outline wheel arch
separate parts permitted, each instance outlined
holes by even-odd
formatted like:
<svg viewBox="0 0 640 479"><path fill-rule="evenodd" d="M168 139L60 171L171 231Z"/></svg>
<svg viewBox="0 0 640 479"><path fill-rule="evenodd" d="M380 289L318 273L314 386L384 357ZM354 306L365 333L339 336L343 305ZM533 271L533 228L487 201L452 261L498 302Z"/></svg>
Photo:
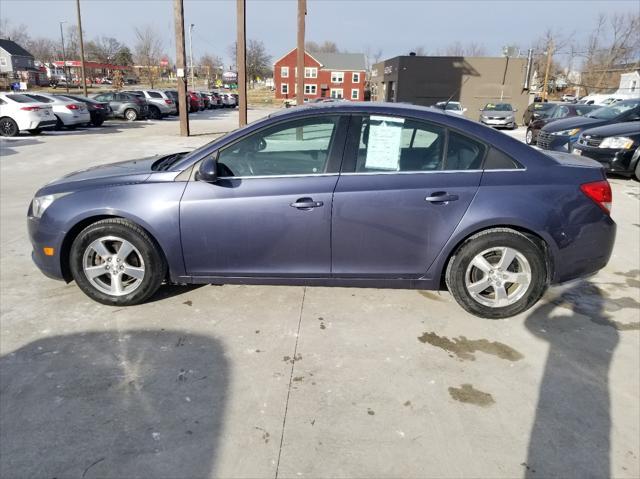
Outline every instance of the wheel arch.
<svg viewBox="0 0 640 479"><path fill-rule="evenodd" d="M470 238L479 233L494 229L509 229L515 231L524 235L540 247L544 254L547 267L547 281L549 284L554 276L555 263L553 247L549 238L545 238L541 235L530 228L520 225L506 223L479 227L471 230L466 231L454 242L449 245L437 265L437 269L434 273L433 278L439 278L440 289L446 289L446 285L445 278L447 267L451 259L465 242Z"/></svg>
<svg viewBox="0 0 640 479"><path fill-rule="evenodd" d="M137 226L145 231L157 246L159 252L167 265L167 277L170 277L170 271L171 265L163 248L152 231L145 225L134 219L121 215L97 214L82 219L73 225L64 236L60 249L60 264L61 270L64 280L68 283L73 280L70 265L70 253L72 244L81 231L87 227L102 220L109 219L120 219L132 222Z"/></svg>

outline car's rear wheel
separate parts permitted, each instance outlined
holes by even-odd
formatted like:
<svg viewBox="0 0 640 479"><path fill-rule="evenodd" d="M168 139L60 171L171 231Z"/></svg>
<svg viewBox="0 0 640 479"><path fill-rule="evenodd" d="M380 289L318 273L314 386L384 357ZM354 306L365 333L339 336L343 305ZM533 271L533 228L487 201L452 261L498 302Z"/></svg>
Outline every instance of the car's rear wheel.
<svg viewBox="0 0 640 479"><path fill-rule="evenodd" d="M95 127L99 127L100 126L104 123L104 119L102 118L95 118L91 120L91 124Z"/></svg>
<svg viewBox="0 0 640 479"><path fill-rule="evenodd" d="M56 130L60 130L65 126L62 120L56 114L56 121L55 128Z"/></svg>
<svg viewBox="0 0 640 479"><path fill-rule="evenodd" d="M533 132L531 129L527 129L525 139L526 144L530 144L529 145L533 144Z"/></svg>
<svg viewBox="0 0 640 479"><path fill-rule="evenodd" d="M32 135L38 135L42 133L42 129L40 128L34 128L27 131Z"/></svg>
<svg viewBox="0 0 640 479"><path fill-rule="evenodd" d="M162 119L162 115L160 111L157 107L153 106L149 106L149 117L152 119L157 120Z"/></svg>
<svg viewBox="0 0 640 479"><path fill-rule="evenodd" d="M12 119L8 117L0 118L0 134L5 137L11 137L15 136L19 133L19 129L17 123Z"/></svg>
<svg viewBox="0 0 640 479"><path fill-rule="evenodd" d="M544 250L533 239L517 231L506 228L495 228L478 233L464 242L449 261L446 272L446 284L457 302L467 311L477 316L496 319L505 318L518 314L528 309L536 303L544 293L548 285L547 270Z"/></svg>
<svg viewBox="0 0 640 479"><path fill-rule="evenodd" d="M138 304L144 301L154 294L160 286L166 275L166 264L157 244L142 228L132 222L122 219L107 219L95 223L87 227L75 238L70 251L70 268L74 279L83 292L93 299L103 304L124 306Z"/></svg>
<svg viewBox="0 0 640 479"><path fill-rule="evenodd" d="M124 113L125 118L129 121L134 121L138 119L138 113L135 109L131 108L129 109L127 109Z"/></svg>

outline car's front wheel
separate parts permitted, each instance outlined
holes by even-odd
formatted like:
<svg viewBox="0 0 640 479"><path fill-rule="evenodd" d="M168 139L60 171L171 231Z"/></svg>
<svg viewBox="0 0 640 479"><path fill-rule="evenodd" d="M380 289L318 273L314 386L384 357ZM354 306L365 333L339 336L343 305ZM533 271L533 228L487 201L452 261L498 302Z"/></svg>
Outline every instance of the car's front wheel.
<svg viewBox="0 0 640 479"><path fill-rule="evenodd" d="M74 279L83 292L96 301L109 305L127 306L141 303L153 295L165 279L167 266L157 244L142 228L132 222L122 219L106 219L90 225L80 232L73 242L70 253L70 268Z"/></svg>
<svg viewBox="0 0 640 479"><path fill-rule="evenodd" d="M127 109L124 113L125 118L129 121L134 121L138 119L138 113L135 109L131 108L129 109Z"/></svg>
<svg viewBox="0 0 640 479"><path fill-rule="evenodd" d="M530 145L533 144L533 132L531 129L527 129L525 139L526 144Z"/></svg>
<svg viewBox="0 0 640 479"><path fill-rule="evenodd" d="M533 239L517 231L506 228L495 228L478 233L464 242L449 261L445 277L447 286L458 303L467 311L477 316L496 319L505 318L518 314L528 309L536 303L544 293L548 285L547 270L544 251Z"/></svg>

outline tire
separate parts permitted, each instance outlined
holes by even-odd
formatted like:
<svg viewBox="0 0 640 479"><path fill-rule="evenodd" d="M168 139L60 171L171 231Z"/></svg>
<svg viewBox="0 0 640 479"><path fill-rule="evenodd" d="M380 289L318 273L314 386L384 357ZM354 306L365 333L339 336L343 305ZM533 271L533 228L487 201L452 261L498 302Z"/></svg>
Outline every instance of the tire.
<svg viewBox="0 0 640 479"><path fill-rule="evenodd" d="M131 108L128 109L124 111L124 118L129 121L136 121L138 118L138 113L135 109Z"/></svg>
<svg viewBox="0 0 640 479"><path fill-rule="evenodd" d="M60 130L65 126L61 119L56 114L56 119L55 130Z"/></svg>
<svg viewBox="0 0 640 479"><path fill-rule="evenodd" d="M136 224L124 219L115 218L102 220L90 225L80 232L72 244L69 259L72 276L82 291L88 296L99 303L116 306L127 306L142 303L155 293L166 277L167 269L166 263L158 245L148 233ZM117 256L123 245L127 245L128 252L124 258ZM93 273L91 280L85 268ZM131 272L134 276L126 275L127 271ZM115 267L117 274L113 272Z"/></svg>
<svg viewBox="0 0 640 479"><path fill-rule="evenodd" d="M97 118L93 120L92 119L91 124L95 127L99 127L104 123L104 119L100 118Z"/></svg>
<svg viewBox="0 0 640 479"><path fill-rule="evenodd" d="M40 128L34 128L36 129L31 129L27 131L32 135L38 135L42 133L42 129Z"/></svg>
<svg viewBox="0 0 640 479"><path fill-rule="evenodd" d="M157 107L153 106L149 106L149 118L154 120L158 120L162 119L162 115L160 111Z"/></svg>
<svg viewBox="0 0 640 479"><path fill-rule="evenodd" d="M12 118L6 117L0 118L0 135L4 137L12 137L18 135L19 131L19 128L16 122Z"/></svg>
<svg viewBox="0 0 640 479"><path fill-rule="evenodd" d="M525 140L526 144L530 145L533 144L533 132L532 130L528 128L526 132Z"/></svg>
<svg viewBox="0 0 640 479"><path fill-rule="evenodd" d="M634 174L637 181L640 181L640 158L636 164Z"/></svg>
<svg viewBox="0 0 640 479"><path fill-rule="evenodd" d="M540 299L548 287L548 274L544 249L531 238L517 231L506 228L493 228L476 234L465 241L448 261L445 278L448 289L461 307L472 314L483 318L498 319L510 317L526 311ZM511 252L511 262L505 266L500 264L505 251ZM504 299L496 298L499 290L506 295ZM508 275L515 280L512 283L507 280ZM475 291L468 288L475 285Z"/></svg>

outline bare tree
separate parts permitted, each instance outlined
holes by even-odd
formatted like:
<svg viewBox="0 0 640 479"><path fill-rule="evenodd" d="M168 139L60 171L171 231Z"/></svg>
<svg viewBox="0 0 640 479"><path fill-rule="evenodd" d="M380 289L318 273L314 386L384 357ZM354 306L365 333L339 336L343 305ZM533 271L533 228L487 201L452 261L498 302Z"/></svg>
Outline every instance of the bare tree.
<svg viewBox="0 0 640 479"><path fill-rule="evenodd" d="M365 62L365 66L367 71L371 70L372 66L379 62L382 57L382 49L380 48L374 49L368 45L364 48Z"/></svg>
<svg viewBox="0 0 640 479"><path fill-rule="evenodd" d="M116 38L102 36L86 43L85 49L86 55L88 59L104 63L111 63L118 52L122 49L124 45L120 43Z"/></svg>
<svg viewBox="0 0 640 479"><path fill-rule="evenodd" d="M14 26L8 18L3 18L0 22L0 38L9 39L13 41L22 46L26 45L30 38L27 32L28 28L23 24L16 26Z"/></svg>
<svg viewBox="0 0 640 479"><path fill-rule="evenodd" d="M272 73L272 67L271 62L272 56L267 53L266 48L263 42L255 39L251 39L247 41L246 52L246 68L247 80L252 87L254 83L258 78L264 77ZM229 48L230 55L234 60L237 66L237 44L234 42Z"/></svg>
<svg viewBox="0 0 640 479"><path fill-rule="evenodd" d="M153 25L148 25L143 28L135 28L136 42L134 49L134 59L142 68L140 73L145 77L151 88L154 88L154 84L159 74L159 64L162 54L163 43L160 36Z"/></svg>
<svg viewBox="0 0 640 479"><path fill-rule="evenodd" d="M223 68L223 64L222 59L218 56L208 54L204 54L198 62L198 66L200 69L200 73L206 77L209 82L218 78L220 70Z"/></svg>
<svg viewBox="0 0 640 479"><path fill-rule="evenodd" d="M313 41L307 41L305 44L305 48L307 52L312 53L340 53L341 51L335 42L325 40L323 43L319 44Z"/></svg>
<svg viewBox="0 0 640 479"><path fill-rule="evenodd" d="M58 57L58 53L59 45L54 41L48 38L39 37L28 41L25 48L34 56L34 59L45 63L53 61Z"/></svg>

